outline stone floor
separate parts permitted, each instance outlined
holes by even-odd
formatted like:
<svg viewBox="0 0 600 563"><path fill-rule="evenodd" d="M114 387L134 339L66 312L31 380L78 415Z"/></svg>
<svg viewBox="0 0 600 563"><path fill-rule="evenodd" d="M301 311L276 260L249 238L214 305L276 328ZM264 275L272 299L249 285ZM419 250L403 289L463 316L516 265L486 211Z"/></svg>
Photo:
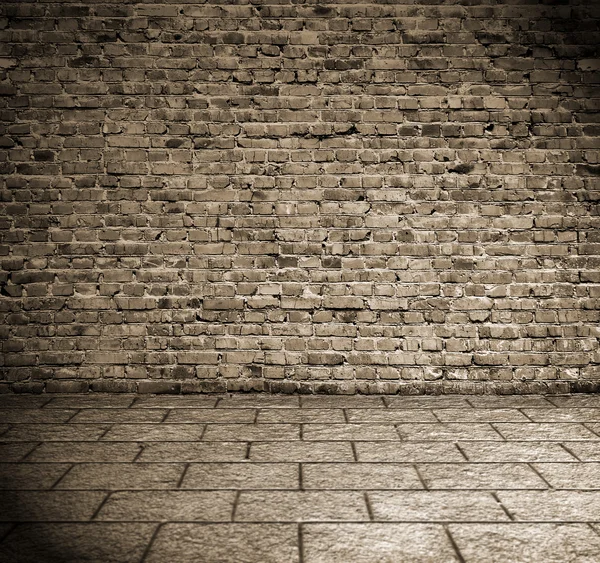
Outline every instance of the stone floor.
<svg viewBox="0 0 600 563"><path fill-rule="evenodd" d="M98 561L143 562L325 563L472 562L600 562L600 396L334 396L179 396L81 395L7 396L0 396L0 562Z"/></svg>

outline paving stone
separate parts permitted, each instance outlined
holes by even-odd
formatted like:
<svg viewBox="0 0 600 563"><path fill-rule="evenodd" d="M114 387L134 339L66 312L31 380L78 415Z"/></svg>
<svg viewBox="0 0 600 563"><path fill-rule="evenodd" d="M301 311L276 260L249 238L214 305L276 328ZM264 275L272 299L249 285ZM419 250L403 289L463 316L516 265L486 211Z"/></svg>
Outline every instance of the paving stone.
<svg viewBox="0 0 600 563"><path fill-rule="evenodd" d="M136 396L135 395L113 394L92 394L88 395L72 394L53 397L43 408L71 409L90 408L98 409L99 408L127 408L132 404Z"/></svg>
<svg viewBox="0 0 600 563"><path fill-rule="evenodd" d="M567 446L570 451L580 460L585 462L596 461L600 462L600 442L585 442L570 442ZM559 460L538 460L541 461L561 461Z"/></svg>
<svg viewBox="0 0 600 563"><path fill-rule="evenodd" d="M377 422L397 423L406 422L437 422L437 419L431 410L419 409L408 409L404 410L398 409L347 409L348 421L352 423Z"/></svg>
<svg viewBox="0 0 600 563"><path fill-rule="evenodd" d="M67 464L26 464L0 463L0 490L25 489L39 490L50 489L65 473L71 466Z"/></svg>
<svg viewBox="0 0 600 563"><path fill-rule="evenodd" d="M280 441L297 440L300 436L300 429L299 425L293 424L212 424L207 426L206 431L202 439L206 441Z"/></svg>
<svg viewBox="0 0 600 563"><path fill-rule="evenodd" d="M394 426L390 424L307 424L303 426L303 440L322 440L367 440L371 441L378 440L395 440L399 442L400 438Z"/></svg>
<svg viewBox="0 0 600 563"><path fill-rule="evenodd" d="M537 463L533 466L550 484L554 489L570 489L577 490L600 489L600 463L589 462L591 463Z"/></svg>
<svg viewBox="0 0 600 563"><path fill-rule="evenodd" d="M375 521L401 521L406 522L413 521L420 522L479 521L483 522L508 521L509 518L500 505L490 493L482 492L458 491L374 491L368 493Z"/></svg>
<svg viewBox="0 0 600 563"><path fill-rule="evenodd" d="M85 462L130 462L134 460L141 450L141 445L133 442L124 443L80 442L47 442L39 445L27 458L27 462L70 462L74 463Z"/></svg>
<svg viewBox="0 0 600 563"><path fill-rule="evenodd" d="M345 423L344 413L342 409L323 409L311 408L309 409L261 409L258 414L258 423Z"/></svg>
<svg viewBox="0 0 600 563"><path fill-rule="evenodd" d="M134 464L122 463L83 463L74 466L58 484L56 488L65 489L98 490L161 489L176 488L184 469L184 464L168 463L138 463Z"/></svg>
<svg viewBox="0 0 600 563"><path fill-rule="evenodd" d="M308 442L296 441L294 442L254 442L251 444L249 457L251 461L276 462L348 462L354 461L354 456L350 442L320 442L314 441Z"/></svg>
<svg viewBox="0 0 600 563"><path fill-rule="evenodd" d="M107 494L99 491L54 491L4 491L0 497L0 520L5 522L78 521L89 521Z"/></svg>
<svg viewBox="0 0 600 563"><path fill-rule="evenodd" d="M406 440L423 440L442 441L465 440L496 440L500 441L503 439L494 429L490 424L482 423L415 423L411 424L398 424L397 428L401 437Z"/></svg>
<svg viewBox="0 0 600 563"><path fill-rule="evenodd" d="M12 442L10 443L0 443L0 459L4 462L14 462L19 461L32 451L38 444L38 442L26 443L28 442Z"/></svg>
<svg viewBox="0 0 600 563"><path fill-rule="evenodd" d="M385 401L390 408L397 409L424 409L461 408L470 409L471 405L467 401L465 397L442 395L437 396L426 396L404 397L386 397Z"/></svg>
<svg viewBox="0 0 600 563"><path fill-rule="evenodd" d="M557 396L548 396L548 400L557 407L566 408L600 408L600 396L597 394L571 394L573 395Z"/></svg>
<svg viewBox="0 0 600 563"><path fill-rule="evenodd" d="M367 489L371 490L378 489L422 489L423 486L413 466L409 464L399 464L387 463L383 464L371 463L307 463L302 466L303 483L304 489Z"/></svg>
<svg viewBox="0 0 600 563"><path fill-rule="evenodd" d="M115 409L111 408L95 409L82 409L70 422L73 423L160 423L168 412L166 409Z"/></svg>
<svg viewBox="0 0 600 563"><path fill-rule="evenodd" d="M170 412L166 422L171 423L253 423L256 415L256 411L252 409L193 409L190 408L186 409L174 409Z"/></svg>
<svg viewBox="0 0 600 563"><path fill-rule="evenodd" d="M99 439L111 426L107 424L70 424L21 424L15 425L2 435L2 441L94 441Z"/></svg>
<svg viewBox="0 0 600 563"><path fill-rule="evenodd" d="M231 561L237 563L299 563L298 534L297 525L275 524L167 524L161 527L146 558L144 563L163 563L169 561L180 563L197 563L199 554L202 556L202 563L223 563Z"/></svg>
<svg viewBox="0 0 600 563"><path fill-rule="evenodd" d="M189 424L163 424L115 424L111 428L101 439L105 441L194 441L201 440L204 433L204 424L195 425Z"/></svg>
<svg viewBox="0 0 600 563"><path fill-rule="evenodd" d="M298 408L300 404L299 396L289 395L250 394L234 394L222 398L217 405L218 409L225 408Z"/></svg>
<svg viewBox="0 0 600 563"><path fill-rule="evenodd" d="M413 563L455 562L459 561L449 539L441 525L425 524L414 524L372 523L356 524L303 524L304 563L385 563L408 562Z"/></svg>
<svg viewBox="0 0 600 563"><path fill-rule="evenodd" d="M441 442L406 442L402 443L382 442L365 442L355 442L358 460L362 462L404 462L406 463L436 461L442 460L450 462L464 462L465 458L456 447L454 444Z"/></svg>
<svg viewBox="0 0 600 563"><path fill-rule="evenodd" d="M79 411L75 410L51 409L27 409L8 408L0 410L0 421L7 424L34 423L64 423L73 417Z"/></svg>
<svg viewBox="0 0 600 563"><path fill-rule="evenodd" d="M77 562L116 563L129 563L140 560L156 528L156 524L116 523L48 523L22 524L13 529L4 540L0 552L0 562L5 563Z"/></svg>
<svg viewBox="0 0 600 563"><path fill-rule="evenodd" d="M509 523L505 524L450 524L449 530L466 562L488 563L503 561L514 563L562 563L566 562L595 563L600 559L600 537L584 524L532 524Z"/></svg>
<svg viewBox="0 0 600 563"><path fill-rule="evenodd" d="M166 394L154 396L142 395L136 397L131 407L135 409L140 408L205 408L212 408L217 404L218 397L214 396L200 395L176 395Z"/></svg>
<svg viewBox="0 0 600 563"><path fill-rule="evenodd" d="M202 442L150 442L145 445L138 461L145 462L207 462L230 461L241 461L245 459L247 450L247 445L243 442L212 442L208 443Z"/></svg>
<svg viewBox="0 0 600 563"><path fill-rule="evenodd" d="M438 419L442 422L446 423L453 422L529 422L529 419L517 409L504 409L500 408L496 409L478 408L476 409L436 409L433 411Z"/></svg>
<svg viewBox="0 0 600 563"><path fill-rule="evenodd" d="M561 441L594 440L600 440L600 436L596 435L587 428L580 424L574 423L494 423L494 427L508 440Z"/></svg>
<svg viewBox="0 0 600 563"><path fill-rule="evenodd" d="M521 491L517 492L501 491L497 494L500 500L517 521L553 521L557 522L566 521L579 522L600 521L600 491L559 491L549 490L547 491Z"/></svg>
<svg viewBox="0 0 600 563"><path fill-rule="evenodd" d="M7 409L11 408L24 409L33 409L41 407L50 401L51 397L46 395L42 396L39 396L27 394L21 395L5 394L0 396L0 409Z"/></svg>
<svg viewBox="0 0 600 563"><path fill-rule="evenodd" d="M305 396L301 396L301 404L302 408L386 408L382 398L378 396L362 396L352 395L334 396L334 397L322 395L309 395Z"/></svg>
<svg viewBox="0 0 600 563"><path fill-rule="evenodd" d="M245 463L196 463L189 466L181 485L182 489L297 489L299 485L299 469L298 464L274 463L257 463L247 462Z"/></svg>
<svg viewBox="0 0 600 563"><path fill-rule="evenodd" d="M503 396L493 395L476 395L467 397L468 402L475 408L516 408L533 407L552 408L552 403L545 396L537 395L507 395Z"/></svg>
<svg viewBox="0 0 600 563"><path fill-rule="evenodd" d="M240 496L235 515L235 521L242 522L294 522L317 521L369 521L369 515L363 493L351 491L270 491L266 492L254 491L249 492L243 491Z"/></svg>
<svg viewBox="0 0 600 563"><path fill-rule="evenodd" d="M548 488L544 481L526 464L492 463L467 463L463 464L443 463L426 463L418 465L418 469L426 484L429 489L544 489Z"/></svg>
<svg viewBox="0 0 600 563"><path fill-rule="evenodd" d="M236 494L234 491L119 491L113 492L98 514L97 520L110 521L196 521L230 522Z"/></svg>
<svg viewBox="0 0 600 563"><path fill-rule="evenodd" d="M536 409L523 409L524 413L535 422L562 422L566 423L573 422L600 422L600 408L560 408L544 409L538 408Z"/></svg>
<svg viewBox="0 0 600 563"><path fill-rule="evenodd" d="M574 461L577 459L558 443L548 442L535 442L531 441L517 442L462 441L458 444L471 462L502 462L569 461ZM571 442L568 447L571 448Z"/></svg>

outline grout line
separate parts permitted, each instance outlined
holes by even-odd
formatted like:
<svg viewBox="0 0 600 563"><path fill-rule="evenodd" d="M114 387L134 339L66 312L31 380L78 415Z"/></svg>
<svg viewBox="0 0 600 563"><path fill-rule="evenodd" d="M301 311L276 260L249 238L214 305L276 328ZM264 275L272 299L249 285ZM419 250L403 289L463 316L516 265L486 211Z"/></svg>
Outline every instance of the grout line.
<svg viewBox="0 0 600 563"><path fill-rule="evenodd" d="M130 462L128 463L136 463L146 449L146 444L142 444L144 443L140 444L139 445L140 448L137 454L135 455L134 459ZM109 463L113 463L111 462L106 462Z"/></svg>
<svg viewBox="0 0 600 563"><path fill-rule="evenodd" d="M598 535L600 536L600 528L598 528L594 526L589 522L588 521L588 526Z"/></svg>
<svg viewBox="0 0 600 563"><path fill-rule="evenodd" d="M299 559L299 563L304 563L304 549L303 532L304 534L303 528L303 524L299 522L298 527L298 541Z"/></svg>
<svg viewBox="0 0 600 563"><path fill-rule="evenodd" d="M180 489L182 485L186 474L190 466L190 463L186 463L183 470L181 475L177 483L176 488L179 489Z"/></svg>
<svg viewBox="0 0 600 563"><path fill-rule="evenodd" d="M465 397L464 399L467 404L472 408L476 408L473 404L469 397Z"/></svg>
<svg viewBox="0 0 600 563"><path fill-rule="evenodd" d="M436 413L434 409L430 409L430 411L437 422L443 424L443 422L440 418Z"/></svg>
<svg viewBox="0 0 600 563"><path fill-rule="evenodd" d="M237 489L236 488L236 492L233 504L231 518L231 522L235 522L235 518L237 509L238 507L239 501L241 494L241 490Z"/></svg>
<svg viewBox="0 0 600 563"><path fill-rule="evenodd" d="M0 431L0 438L6 434L11 430L14 428L14 424L10 423L11 424L8 424L6 429L4 431Z"/></svg>
<svg viewBox="0 0 600 563"><path fill-rule="evenodd" d="M446 534L458 558L460 563L465 563L465 560L456 543L447 525L445 524L444 523L443 527Z"/></svg>
<svg viewBox="0 0 600 563"><path fill-rule="evenodd" d="M346 408L341 408L345 423L348 424L350 423L348 416L348 414Z"/></svg>
<svg viewBox="0 0 600 563"><path fill-rule="evenodd" d="M500 506L505 513L512 522L516 519L514 517L509 511L499 498L496 492L490 492L491 495Z"/></svg>
<svg viewBox="0 0 600 563"><path fill-rule="evenodd" d="M161 423L165 423L167 419L171 414L173 409L167 407L166 412L161 421L159 421L159 425Z"/></svg>
<svg viewBox="0 0 600 563"><path fill-rule="evenodd" d="M386 407L387 409L387 406L386 401L385 401L383 396L381 396L380 399L385 409Z"/></svg>
<svg viewBox="0 0 600 563"><path fill-rule="evenodd" d="M92 521L96 519L101 510L104 506L110 497L115 491L109 491L105 496L97 508L94 512L90 519L90 521Z"/></svg>
<svg viewBox="0 0 600 563"><path fill-rule="evenodd" d="M77 409L75 413L68 418L65 422L65 423L69 423L70 422L78 415L82 412L82 409L80 408L78 409Z"/></svg>
<svg viewBox="0 0 600 563"><path fill-rule="evenodd" d="M416 463L412 465L422 485L424 490L428 491L430 490L427 484L421 474Z"/></svg>
<svg viewBox="0 0 600 563"><path fill-rule="evenodd" d="M524 407L522 407L520 408L515 409L522 414L524 416L530 421L534 423L537 422L533 420L527 413L523 412Z"/></svg>
<svg viewBox="0 0 600 563"><path fill-rule="evenodd" d="M304 441L304 425L303 423L299 423L299 441Z"/></svg>
<svg viewBox="0 0 600 563"><path fill-rule="evenodd" d="M352 440L350 443L354 459L354 462L358 462L358 456L355 444Z"/></svg>
<svg viewBox="0 0 600 563"><path fill-rule="evenodd" d="M366 506L370 521L375 521L374 515L372 507L367 491L366 490L363 494L366 505Z"/></svg>
<svg viewBox="0 0 600 563"><path fill-rule="evenodd" d="M490 422L486 424L488 424L495 430L497 434L501 437L504 442L508 442L506 438L499 430L495 425L494 423ZM527 423L522 423L525 424Z"/></svg>
<svg viewBox="0 0 600 563"><path fill-rule="evenodd" d="M8 523L7 529L5 531L1 532L0 533L0 543L2 543L8 536L17 526L17 523Z"/></svg>
<svg viewBox="0 0 600 563"><path fill-rule="evenodd" d="M246 445L245 460L249 460L250 458L250 454L252 442L248 441Z"/></svg>
<svg viewBox="0 0 600 563"><path fill-rule="evenodd" d="M57 486L76 465L74 462L54 483L50 488L49 486L49 490L56 489Z"/></svg>
<svg viewBox="0 0 600 563"><path fill-rule="evenodd" d="M304 491L304 482L303 467L302 462L298 463L299 475L299 489L300 491Z"/></svg>
<svg viewBox="0 0 600 563"><path fill-rule="evenodd" d="M214 403L213 407L207 407L210 408L217 408L219 404L222 400L222 397L217 397L215 404Z"/></svg>
<svg viewBox="0 0 600 563"><path fill-rule="evenodd" d="M454 442L456 443L454 444L459 451L468 463L470 461L467 455L458 442ZM500 463L502 463L501 461Z"/></svg>
<svg viewBox="0 0 600 563"><path fill-rule="evenodd" d="M549 489L555 489L537 469L533 464L534 463L527 463L526 465L530 467L539 478L547 485Z"/></svg>
<svg viewBox="0 0 600 563"><path fill-rule="evenodd" d="M560 448L561 447L568 453L575 458L578 462L585 463L584 460L582 460L568 447L563 443L559 443Z"/></svg>
<svg viewBox="0 0 600 563"><path fill-rule="evenodd" d="M600 431L596 431L588 425L592 423L588 422L584 422L583 421L582 426L591 432L595 435L599 437L600 437Z"/></svg>
<svg viewBox="0 0 600 563"><path fill-rule="evenodd" d="M253 424L258 424L258 420L260 409L261 408L256 408L254 414Z"/></svg>
<svg viewBox="0 0 600 563"><path fill-rule="evenodd" d="M113 427L114 426L113 424L109 424L107 429L99 435L95 442L97 442L101 441L110 431Z"/></svg>
<svg viewBox="0 0 600 563"><path fill-rule="evenodd" d="M28 457L44 443L43 441L40 441L28 452L18 461L14 463L21 463L26 461ZM32 462L27 462L30 463Z"/></svg>
<svg viewBox="0 0 600 563"><path fill-rule="evenodd" d="M144 563L144 562L149 554L152 546L160 530L164 524L164 522L160 522L154 531L144 551L140 560L140 563Z"/></svg>

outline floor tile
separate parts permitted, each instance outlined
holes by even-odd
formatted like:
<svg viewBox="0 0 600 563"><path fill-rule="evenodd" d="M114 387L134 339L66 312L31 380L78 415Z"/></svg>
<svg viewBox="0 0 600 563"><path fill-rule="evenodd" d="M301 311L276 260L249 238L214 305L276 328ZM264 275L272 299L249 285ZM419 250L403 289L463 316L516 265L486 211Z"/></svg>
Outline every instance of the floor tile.
<svg viewBox="0 0 600 563"><path fill-rule="evenodd" d="M538 407L551 408L552 404L547 397L539 395L505 395L501 396L495 395L476 395L467 397L468 402L475 408L513 408Z"/></svg>
<svg viewBox="0 0 600 563"><path fill-rule="evenodd" d="M54 490L50 491L4 491L0 497L0 520L5 522L78 521L85 521L90 520L105 497L107 493L99 491L63 491Z"/></svg>
<svg viewBox="0 0 600 563"><path fill-rule="evenodd" d="M57 485L58 489L104 490L155 489L163 489L176 488L184 469L184 464L148 463L129 464L125 463L85 463L75 465Z"/></svg>
<svg viewBox="0 0 600 563"><path fill-rule="evenodd" d="M526 464L492 463L467 463L463 464L441 463L429 464L418 464L418 469L428 488L433 489L544 489L548 488L542 479Z"/></svg>
<svg viewBox="0 0 600 563"><path fill-rule="evenodd" d="M90 394L86 395L70 394L68 395L54 396L43 408L75 409L86 408L127 408L134 402L135 395L107 394Z"/></svg>
<svg viewBox="0 0 600 563"><path fill-rule="evenodd" d="M188 408L184 409L172 409L165 421L169 423L253 423L257 414L254 409L245 409L241 408L237 409L197 409Z"/></svg>
<svg viewBox="0 0 600 563"><path fill-rule="evenodd" d="M140 444L133 442L110 443L104 442L46 442L39 445L26 459L27 462L70 462L74 463L83 462L130 462L134 460L139 453L141 448Z"/></svg>
<svg viewBox="0 0 600 563"><path fill-rule="evenodd" d="M303 427L303 439L311 441L328 440L386 440L399 441L400 438L394 426L390 424L368 424L305 424Z"/></svg>
<svg viewBox="0 0 600 563"><path fill-rule="evenodd" d="M167 524L161 527L146 558L144 563L163 563L167 562L188 563L197 563L202 553L202 563L223 563L227 562L244 563L299 563L298 535L297 526L292 524Z"/></svg>
<svg viewBox="0 0 600 563"><path fill-rule="evenodd" d="M25 489L34 489L38 490L49 489L59 480L72 465L67 464L48 464L42 463L30 464L24 463L20 464L6 463L0 463L0 490Z"/></svg>
<svg viewBox="0 0 600 563"><path fill-rule="evenodd" d="M421 409L347 409L347 413L348 421L352 423L379 422L391 423L414 422L437 422L437 419L431 410Z"/></svg>
<svg viewBox="0 0 600 563"><path fill-rule="evenodd" d="M557 522L566 521L577 522L600 521L600 491L583 491L563 490L559 491L550 490L546 491L501 491L497 494L501 502L517 521L553 521Z"/></svg>
<svg viewBox="0 0 600 563"><path fill-rule="evenodd" d="M218 401L218 397L209 395L172 395L167 394L158 396L148 395L141 395L136 397L131 407L136 409L139 408L213 408Z"/></svg>
<svg viewBox="0 0 600 563"><path fill-rule="evenodd" d="M61 423L66 422L79 412L74 409L28 409L7 408L0 410L0 422L10 424L16 424Z"/></svg>
<svg viewBox="0 0 600 563"><path fill-rule="evenodd" d="M25 394L21 395L11 394L0 395L0 409L14 408L23 409L30 409L39 408L46 404L51 400L51 396L45 395L33 395Z"/></svg>
<svg viewBox="0 0 600 563"><path fill-rule="evenodd" d="M583 490L600 489L600 463L591 463L537 463L533 465L536 469L550 484L554 489L578 489Z"/></svg>
<svg viewBox="0 0 600 563"><path fill-rule="evenodd" d="M218 403L217 408L298 408L300 404L299 396L289 395L247 394L234 394L222 398Z"/></svg>
<svg viewBox="0 0 600 563"><path fill-rule="evenodd" d="M385 397L385 401L390 408L407 409L419 409L462 408L470 409L471 407L464 396L441 395L437 396L422 396L400 397Z"/></svg>
<svg viewBox="0 0 600 563"><path fill-rule="evenodd" d="M508 562L515 563L563 563L567 562L586 563L596 563L600 558L600 537L584 524L532 524L509 523L505 524L450 524L449 529L466 563Z"/></svg>
<svg viewBox="0 0 600 563"><path fill-rule="evenodd" d="M21 424L15 425L2 435L1 439L5 442L10 441L97 441L111 426L107 424L66 424Z"/></svg>
<svg viewBox="0 0 600 563"><path fill-rule="evenodd" d="M181 484L181 488L186 489L297 489L299 485L299 464L272 463L257 463L248 462L244 463L200 463L190 465Z"/></svg>
<svg viewBox="0 0 600 563"><path fill-rule="evenodd" d="M558 443L550 442L519 441L509 442L479 441L460 441L458 445L471 462L531 462L540 461L544 462L561 461L574 461L577 459ZM571 444L579 444L578 441Z"/></svg>
<svg viewBox="0 0 600 563"><path fill-rule="evenodd" d="M524 413L535 422L600 422L600 408L576 408L528 409L522 409L523 414Z"/></svg>
<svg viewBox="0 0 600 563"><path fill-rule="evenodd" d="M11 531L2 543L0 551L0 563L78 562L82 561L98 563L129 563L140 560L156 528L156 524L128 523L51 523L21 524Z"/></svg>
<svg viewBox="0 0 600 563"><path fill-rule="evenodd" d="M442 422L446 423L453 422L529 422L529 419L517 409L500 408L496 409L482 408L475 408L473 409L436 409L433 411L438 419Z"/></svg>
<svg viewBox="0 0 600 563"><path fill-rule="evenodd" d="M275 462L354 462L354 456L350 442L310 442L296 441L294 442L253 442L250 447L249 458L252 461Z"/></svg>
<svg viewBox="0 0 600 563"><path fill-rule="evenodd" d="M239 522L294 522L317 521L369 521L369 516L365 499L363 494L355 491L253 491L249 492L243 491L240 496L234 519Z"/></svg>
<svg viewBox="0 0 600 563"><path fill-rule="evenodd" d="M337 396L315 395L304 395L300 397L302 408L386 408L382 398L378 396L359 396L351 395Z"/></svg>
<svg viewBox="0 0 600 563"><path fill-rule="evenodd" d="M118 409L110 408L96 409L91 408L87 409L83 409L69 422L74 423L160 423L167 414L167 409Z"/></svg>
<svg viewBox="0 0 600 563"><path fill-rule="evenodd" d="M232 514L236 493L232 491L120 491L114 492L103 506L98 515L96 520L105 521L195 521L226 522L231 521Z"/></svg>
<svg viewBox="0 0 600 563"><path fill-rule="evenodd" d="M144 462L207 462L230 461L241 461L245 459L248 448L245 442L150 442L144 445L143 450L137 461Z"/></svg>
<svg viewBox="0 0 600 563"><path fill-rule="evenodd" d="M584 407L600 408L600 395L596 394L572 394L574 395L556 396L548 396L548 400L557 407L565 408Z"/></svg>
<svg viewBox="0 0 600 563"><path fill-rule="evenodd" d="M421 462L433 462L441 460L452 462L462 462L466 461L464 457L453 443L437 442L371 442L365 441L355 443L358 461L363 462L402 462L406 463Z"/></svg>
<svg viewBox="0 0 600 563"><path fill-rule="evenodd" d="M372 509L375 521L423 522L476 521L508 521L509 517L490 493L486 492L458 491L375 491L367 493Z"/></svg>
<svg viewBox="0 0 600 563"><path fill-rule="evenodd" d="M303 526L304 563L398 563L402 562L413 563L447 563L459 561L448 537L441 525L423 524L363 523L365 524L307 524Z"/></svg>
<svg viewBox="0 0 600 563"><path fill-rule="evenodd" d="M307 463L302 466L303 485L305 489L347 489L354 490L367 489L371 490L380 489L422 489L423 486L415 469L411 464L400 464L386 463L382 464L372 463L319 463L313 464Z"/></svg>
<svg viewBox="0 0 600 563"><path fill-rule="evenodd" d="M0 443L0 460L4 462L14 462L19 461L32 451L37 446L39 442L10 442L8 443Z"/></svg>
<svg viewBox="0 0 600 563"><path fill-rule="evenodd" d="M585 442L569 442L567 446L570 451L581 461L596 461L600 462L600 442ZM542 461L561 461L559 460L539 460Z"/></svg>
<svg viewBox="0 0 600 563"><path fill-rule="evenodd" d="M573 423L494 423L494 427L508 440L561 441L594 440L600 440L600 436L597 436L592 432L581 424Z"/></svg>
<svg viewBox="0 0 600 563"><path fill-rule="evenodd" d="M504 439L494 430L490 424L482 423L435 423L431 424L423 423L415 423L411 424L397 424L399 435L405 440L421 440L442 441L465 440L495 440L500 441Z"/></svg>
<svg viewBox="0 0 600 563"><path fill-rule="evenodd" d="M260 409L258 416L258 423L345 423L344 413L342 409L322 409L312 408L310 409Z"/></svg>
<svg viewBox="0 0 600 563"><path fill-rule="evenodd" d="M102 438L103 441L196 441L201 440L204 433L204 424L195 425L187 424L164 424L115 424L110 429Z"/></svg>
<svg viewBox="0 0 600 563"><path fill-rule="evenodd" d="M278 441L297 440L300 436L300 429L299 425L293 424L209 424L203 438L204 441Z"/></svg>

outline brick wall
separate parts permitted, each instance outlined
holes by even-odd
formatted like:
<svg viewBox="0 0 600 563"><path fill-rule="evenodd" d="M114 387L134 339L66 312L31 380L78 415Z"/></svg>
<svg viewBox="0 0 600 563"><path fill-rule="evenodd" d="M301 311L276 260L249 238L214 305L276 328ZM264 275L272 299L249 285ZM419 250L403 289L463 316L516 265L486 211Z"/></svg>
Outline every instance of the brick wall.
<svg viewBox="0 0 600 563"><path fill-rule="evenodd" d="M600 171L600 3L586 0L509 0L352 2L238 1L222 2L20 2L0 5L0 146L1 192L0 243L1 391L207 391L246 390L351 392L554 391L597 389L599 378L600 233L597 203Z"/></svg>

